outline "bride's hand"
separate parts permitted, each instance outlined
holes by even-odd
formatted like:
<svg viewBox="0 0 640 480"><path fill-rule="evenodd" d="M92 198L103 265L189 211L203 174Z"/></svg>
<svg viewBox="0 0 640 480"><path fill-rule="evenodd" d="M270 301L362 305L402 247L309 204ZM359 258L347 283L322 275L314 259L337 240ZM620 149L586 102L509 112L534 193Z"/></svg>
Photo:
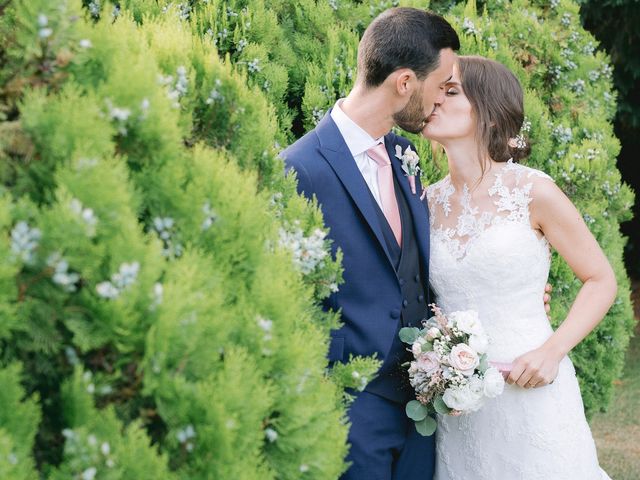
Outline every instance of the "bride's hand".
<svg viewBox="0 0 640 480"><path fill-rule="evenodd" d="M507 384L516 384L524 388L542 387L551 383L557 376L560 362L562 357L555 354L546 348L541 347L525 354L519 357L513 362L511 372L507 380Z"/></svg>

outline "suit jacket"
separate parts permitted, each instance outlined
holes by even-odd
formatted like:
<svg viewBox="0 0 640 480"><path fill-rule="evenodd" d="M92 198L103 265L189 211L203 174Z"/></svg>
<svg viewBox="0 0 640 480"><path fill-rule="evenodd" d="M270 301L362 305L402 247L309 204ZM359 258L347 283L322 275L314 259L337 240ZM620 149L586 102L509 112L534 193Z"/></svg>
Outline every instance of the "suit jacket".
<svg viewBox="0 0 640 480"><path fill-rule="evenodd" d="M373 197L333 119L327 114L313 130L282 152L287 168L295 170L298 180L298 191L309 198L316 197L323 213L325 224L330 229L329 236L333 241L332 248L334 256L338 247L343 253L344 282L339 290L324 300L324 309L341 310L343 325L340 329L332 331L329 358L330 363L348 360L350 355L375 356L384 363L387 359L397 362L397 355L392 355L398 331L401 326L402 296L399 279L386 246L379 217L376 213ZM422 186L416 177L416 195L411 192L409 183L401 167L401 161L395 157L395 145L401 145L403 152L410 144L409 140L389 132L385 137L385 144L390 157L394 174L411 212L423 275L424 289L428 293L429 224L426 200L421 201ZM407 392L399 391L398 382L391 378L378 379L365 389L392 400L400 402L408 400Z"/></svg>

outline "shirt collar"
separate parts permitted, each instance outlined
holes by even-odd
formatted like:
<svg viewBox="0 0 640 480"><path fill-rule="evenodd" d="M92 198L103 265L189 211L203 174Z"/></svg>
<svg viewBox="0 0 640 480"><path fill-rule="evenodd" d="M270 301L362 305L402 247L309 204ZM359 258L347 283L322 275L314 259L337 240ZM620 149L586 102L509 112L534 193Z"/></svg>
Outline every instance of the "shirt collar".
<svg viewBox="0 0 640 480"><path fill-rule="evenodd" d="M376 140L350 118L347 115L340 107L343 99L339 99L334 106L330 114L343 137L353 157L360 155L379 143L384 143L384 135Z"/></svg>

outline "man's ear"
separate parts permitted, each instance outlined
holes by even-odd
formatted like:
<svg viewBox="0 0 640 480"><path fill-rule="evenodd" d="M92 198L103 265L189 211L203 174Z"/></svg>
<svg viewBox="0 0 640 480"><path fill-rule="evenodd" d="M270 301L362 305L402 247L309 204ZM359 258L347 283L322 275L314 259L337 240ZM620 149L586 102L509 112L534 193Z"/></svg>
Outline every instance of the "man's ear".
<svg viewBox="0 0 640 480"><path fill-rule="evenodd" d="M395 75L395 87L398 94L402 96L411 95L414 91L417 85L417 78L413 70L406 68L395 71L392 75Z"/></svg>

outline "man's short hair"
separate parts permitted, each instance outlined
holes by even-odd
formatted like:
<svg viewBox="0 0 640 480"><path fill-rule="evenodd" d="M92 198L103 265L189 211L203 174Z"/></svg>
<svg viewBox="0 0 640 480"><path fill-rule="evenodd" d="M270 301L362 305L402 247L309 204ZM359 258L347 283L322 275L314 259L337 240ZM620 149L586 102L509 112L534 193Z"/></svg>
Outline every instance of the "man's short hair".
<svg viewBox="0 0 640 480"><path fill-rule="evenodd" d="M358 74L364 81L366 87L376 87L383 83L390 74L401 68L408 68L414 71L418 79L422 80L438 66L440 50L448 48L458 51L460 44L458 36L450 24L442 17L432 12L408 7L399 7L386 10L373 20L364 33L359 45L358 54Z"/></svg>

